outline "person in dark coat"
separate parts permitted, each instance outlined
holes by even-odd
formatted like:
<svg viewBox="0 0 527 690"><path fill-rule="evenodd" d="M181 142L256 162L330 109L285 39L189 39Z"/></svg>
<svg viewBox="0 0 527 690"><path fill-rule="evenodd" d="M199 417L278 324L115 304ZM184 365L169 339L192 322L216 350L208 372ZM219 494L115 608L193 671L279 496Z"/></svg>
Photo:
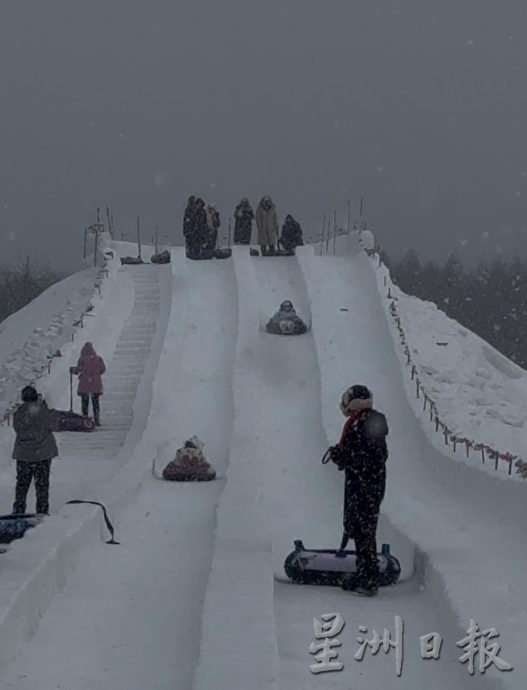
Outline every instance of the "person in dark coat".
<svg viewBox="0 0 527 690"><path fill-rule="evenodd" d="M255 216L248 198L244 197L236 207L234 215L235 220L234 237L234 244L238 244L249 245L251 241L252 229L252 224Z"/></svg>
<svg viewBox="0 0 527 690"><path fill-rule="evenodd" d="M191 211L191 221L186 239L186 254L189 259L201 259L203 250L208 242L208 236L207 215L203 199L197 198Z"/></svg>
<svg viewBox="0 0 527 690"><path fill-rule="evenodd" d="M297 314L293 304L290 300L286 300L281 303L280 308L270 319L266 326L266 331L273 334L286 335L298 335L306 333L308 327Z"/></svg>
<svg viewBox="0 0 527 690"><path fill-rule="evenodd" d="M342 412L347 418L339 444L330 449L331 457L340 470L345 470L344 525L344 533L341 550L345 549L347 543L350 538L355 542L357 557L357 573L350 584L349 588L369 596L377 595L379 579L376 539L376 533L381 504L385 493L387 449L386 440L388 433L388 426L384 415L373 409L372 394L365 385L354 385L343 394L340 407Z"/></svg>
<svg viewBox="0 0 527 690"><path fill-rule="evenodd" d="M199 258L201 247L201 239L198 228L196 217L198 212L197 201L194 196L190 196L184 213L183 226L183 232L185 240L186 252L187 257L192 258ZM200 200L202 204L204 203Z"/></svg>
<svg viewBox="0 0 527 690"><path fill-rule="evenodd" d="M193 217L196 200L194 196L190 196L188 200L187 205L184 212L183 225L183 233L185 238L192 233L193 225Z"/></svg>
<svg viewBox="0 0 527 690"><path fill-rule="evenodd" d="M36 496L36 512L40 514L49 514L49 486L51 462L58 454L58 448L52 431L54 427L53 415L34 387L28 386L21 391L22 403L16 410L13 416L13 426L16 436L12 457L16 462L16 482L15 499L12 510L13 514L22 514L26 512L26 498L32 480L34 480Z"/></svg>
<svg viewBox="0 0 527 690"><path fill-rule="evenodd" d="M287 215L283 224L281 237L279 243L286 252L294 253L295 247L303 245L303 233L300 225L291 215Z"/></svg>
<svg viewBox="0 0 527 690"><path fill-rule="evenodd" d="M70 373L78 376L79 380L77 393L81 398L82 415L87 416L89 407L89 400L91 396L95 427L100 425L100 407L99 398L103 393L102 376L106 370L104 360L96 352L91 342L86 342L83 346L76 366L70 368Z"/></svg>

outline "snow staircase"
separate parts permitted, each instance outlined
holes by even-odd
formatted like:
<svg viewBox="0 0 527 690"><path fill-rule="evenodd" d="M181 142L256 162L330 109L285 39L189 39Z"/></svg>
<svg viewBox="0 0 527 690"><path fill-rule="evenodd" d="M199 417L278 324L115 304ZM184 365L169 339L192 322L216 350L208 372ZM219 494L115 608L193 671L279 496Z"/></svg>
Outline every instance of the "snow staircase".
<svg viewBox="0 0 527 690"><path fill-rule="evenodd" d="M150 353L160 306L159 271L153 271L151 265L129 267L123 266L120 271L130 271L134 286L134 305L120 335L106 373L103 378L104 394L101 398L101 427L91 434L73 433L60 435L60 454L64 456L109 458L115 455L123 445L134 420L134 407L137 391Z"/></svg>

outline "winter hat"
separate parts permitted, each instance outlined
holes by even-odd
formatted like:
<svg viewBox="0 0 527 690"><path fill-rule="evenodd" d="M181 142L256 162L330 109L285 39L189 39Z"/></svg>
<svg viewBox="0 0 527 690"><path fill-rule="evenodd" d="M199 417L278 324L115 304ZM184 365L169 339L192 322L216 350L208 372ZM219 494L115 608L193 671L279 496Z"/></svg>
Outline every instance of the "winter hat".
<svg viewBox="0 0 527 690"><path fill-rule="evenodd" d="M280 311L294 311L294 307L292 302L290 300L286 300L281 303L280 307Z"/></svg>
<svg viewBox="0 0 527 690"><path fill-rule="evenodd" d="M36 389L32 386L26 386L21 392L21 397L23 402L27 403L28 402L36 402L38 399L38 394Z"/></svg>
<svg viewBox="0 0 527 690"><path fill-rule="evenodd" d="M195 448L199 450L203 450L204 444L196 435L193 435L192 437L188 439L185 443L185 447Z"/></svg>
<svg viewBox="0 0 527 690"><path fill-rule="evenodd" d="M354 411L372 408L373 404L373 398L372 394L366 386L362 385L353 385L344 392L341 399L340 408L344 416L349 416Z"/></svg>

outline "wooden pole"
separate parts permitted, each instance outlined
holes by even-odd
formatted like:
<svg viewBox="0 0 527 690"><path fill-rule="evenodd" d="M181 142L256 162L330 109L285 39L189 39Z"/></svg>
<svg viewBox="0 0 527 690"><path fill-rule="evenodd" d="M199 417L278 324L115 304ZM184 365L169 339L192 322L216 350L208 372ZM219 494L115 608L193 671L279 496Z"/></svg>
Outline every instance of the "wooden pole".
<svg viewBox="0 0 527 690"><path fill-rule="evenodd" d="M229 215L228 230L228 248L232 247L231 246L231 227L232 229L231 222L232 220L230 216Z"/></svg>
<svg viewBox="0 0 527 690"><path fill-rule="evenodd" d="M137 238L138 252L138 256L141 260L141 246L140 225L140 218L138 215L137 220Z"/></svg>
<svg viewBox="0 0 527 690"><path fill-rule="evenodd" d="M331 222L331 218L329 212L327 215L327 221L326 240L326 245L325 249L326 251L326 255L328 254L329 242L329 238Z"/></svg>
<svg viewBox="0 0 527 690"><path fill-rule="evenodd" d="M320 255L322 255L323 249L323 244L324 236L326 221L326 214L324 213L323 219L323 223L321 235L320 248Z"/></svg>
<svg viewBox="0 0 527 690"><path fill-rule="evenodd" d="M110 217L110 210L108 206L106 206L106 212L108 229L108 233L112 236L111 222Z"/></svg>
<svg viewBox="0 0 527 690"><path fill-rule="evenodd" d="M337 217L336 210L334 210L334 224L333 243L333 253L335 256L336 252L336 244L337 224Z"/></svg>
<svg viewBox="0 0 527 690"><path fill-rule="evenodd" d="M97 208L97 224L100 224L100 208Z"/></svg>
<svg viewBox="0 0 527 690"><path fill-rule="evenodd" d="M96 230L95 233L94 252L94 266L98 265L97 264L97 259L98 239L98 230Z"/></svg>

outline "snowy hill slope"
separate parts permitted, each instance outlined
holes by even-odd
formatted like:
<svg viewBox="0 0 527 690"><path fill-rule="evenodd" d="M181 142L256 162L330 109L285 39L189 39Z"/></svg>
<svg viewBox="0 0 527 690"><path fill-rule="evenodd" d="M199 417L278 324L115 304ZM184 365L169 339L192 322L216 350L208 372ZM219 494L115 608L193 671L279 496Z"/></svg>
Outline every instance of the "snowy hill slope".
<svg viewBox="0 0 527 690"><path fill-rule="evenodd" d="M395 614L405 620L404 688L472 687L474 680L458 660L463 652L457 645L473 617L483 629L498 627L503 658L515 666L511 674L490 669L477 679L481 688L522 687L526 669L522 647L522 629L526 608L523 586L526 562L524 484L504 476L504 482L453 459L435 446L405 392L405 374L378 289L375 269L352 237L340 238L335 256L318 256L307 246L294 258L251 259L246 249L235 249L232 262L188 262L180 249L173 250L171 267L125 267L117 271L114 296L101 304L92 331L118 369L127 364L120 346L127 318L142 297L134 284L143 274L159 281L160 302L153 345L133 402L132 424L117 458L71 458L71 472L57 468L57 482L64 475L56 506L72 489L107 500L125 551L113 557L94 529L79 531L75 512L63 509L0 558L8 591L0 600L0 689L29 690L43 677L48 687L90 688L95 667L97 684L112 690L187 688L203 690L239 687L241 682L253 688L388 687L395 676L393 651L359 663L353 659L358 625L393 631ZM369 384L390 425L388 487L378 534L403 561L406 581L368 602L336 589L296 587L273 580L294 538L302 538L308 546L336 546L341 532L342 476L334 467L320 465L321 453L340 436L343 419L337 407L343 389L355 381ZM152 478L149 469L153 455L161 468L185 437L200 434L221 479L208 486L171 486ZM317 676L310 673L313 618L338 610L348 623L340 636L345 672ZM262 320L284 299L293 299L302 316L312 315L313 332L296 338L279 338L261 331ZM434 630L443 634L444 645L440 661L421 660L417 637ZM40 575L24 576L22 597L20 575L40 563L55 549L54 560L47 560L46 588ZM50 391L61 389L57 369L49 380ZM138 500L117 501L117 486ZM108 398L108 413L122 405L122 400ZM1 490L6 506L13 478ZM106 335L101 314L115 323ZM179 650L180 668L170 659L171 650ZM80 614L84 622L77 635L73 622ZM157 648L145 655L145 638ZM106 591L103 571L113 584ZM117 249L133 255L132 246Z"/></svg>
<svg viewBox="0 0 527 690"><path fill-rule="evenodd" d="M504 454L509 453L527 460L527 372L508 359L478 336L450 318L433 304L407 295L394 286L385 267L378 267L375 260L372 264L376 273L379 290L387 314L394 301L422 390L434 401L439 417L449 430L449 445L453 445L450 436L469 439ZM444 449L444 435L442 426L435 435L428 413L423 412L423 394L417 401L415 380L410 379L411 368L406 365L407 360L399 343L400 336L390 315L389 321L403 369L407 371L405 381L407 392L418 417L422 419L435 444ZM478 448L470 450L469 460L472 465L482 464L482 453ZM503 457L498 464L500 474L509 472L509 462ZM488 467L494 469L495 463L491 452L484 453ZM460 444L458 454L459 459L466 457L464 444Z"/></svg>
<svg viewBox="0 0 527 690"><path fill-rule="evenodd" d="M71 339L71 335L76 329L73 324L79 319L95 296L96 269L91 268L63 279L46 290L29 304L0 323L0 416L1 418L11 402L17 400L20 389L33 377L37 377L47 363L47 356L52 354Z"/></svg>

